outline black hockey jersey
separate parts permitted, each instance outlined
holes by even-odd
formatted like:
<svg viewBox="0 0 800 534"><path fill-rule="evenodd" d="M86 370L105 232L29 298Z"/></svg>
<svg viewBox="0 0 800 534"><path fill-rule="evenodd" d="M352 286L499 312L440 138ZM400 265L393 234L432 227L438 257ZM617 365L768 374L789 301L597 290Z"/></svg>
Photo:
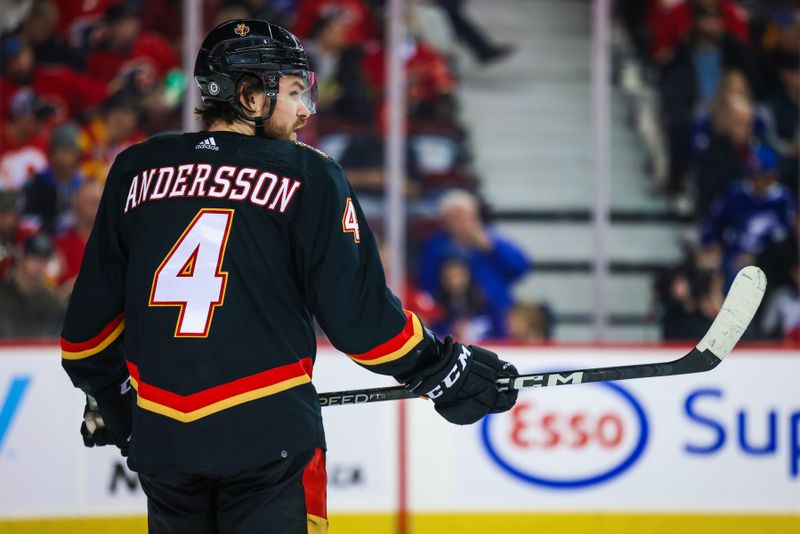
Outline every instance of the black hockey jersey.
<svg viewBox="0 0 800 534"><path fill-rule="evenodd" d="M319 400L311 381L316 347L312 316L316 317L334 346L371 371L397 376L412 373L432 344L417 316L405 310L386 287L377 247L355 196L339 165L321 152L300 143L264 139L227 132L158 135L119 154L111 169L66 317L61 340L63 366L75 385L91 395L130 376L136 395L129 465L144 473L172 472L222 474L262 464L314 447L325 447Z"/></svg>

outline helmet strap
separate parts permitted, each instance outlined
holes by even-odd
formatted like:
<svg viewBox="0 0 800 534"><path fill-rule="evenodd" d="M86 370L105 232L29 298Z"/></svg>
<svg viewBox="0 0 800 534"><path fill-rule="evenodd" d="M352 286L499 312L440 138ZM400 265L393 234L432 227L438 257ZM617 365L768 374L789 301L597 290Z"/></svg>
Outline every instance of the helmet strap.
<svg viewBox="0 0 800 534"><path fill-rule="evenodd" d="M250 122L254 123L255 131L255 135L263 138L267 138L266 132L264 127L266 123L271 117L276 107L279 87L279 80L280 76L270 76L266 81L265 93L269 100L269 110L267 114L256 117L252 117L246 114L241 104L237 98L235 107L240 117Z"/></svg>
<svg viewBox="0 0 800 534"><path fill-rule="evenodd" d="M267 138L266 132L264 127L266 123L272 115L275 109L277 100L277 96L271 96L270 99L270 105L269 112L264 116L260 116L253 119L255 125L256 135L263 138Z"/></svg>

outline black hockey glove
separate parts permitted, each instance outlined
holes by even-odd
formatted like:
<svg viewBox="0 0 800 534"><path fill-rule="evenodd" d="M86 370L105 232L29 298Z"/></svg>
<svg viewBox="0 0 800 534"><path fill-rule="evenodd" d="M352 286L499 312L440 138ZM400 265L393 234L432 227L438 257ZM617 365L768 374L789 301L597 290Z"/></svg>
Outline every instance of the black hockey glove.
<svg viewBox="0 0 800 534"><path fill-rule="evenodd" d="M112 444L120 448L122 455L127 457L130 439L132 416L132 402L129 382L127 378L121 383L115 383L99 393L94 397L87 395L87 401L84 411L84 419L80 429L85 446L90 447Z"/></svg>
<svg viewBox="0 0 800 534"><path fill-rule="evenodd" d="M430 369L425 369L405 386L415 394L424 395L434 401L436 411L449 422L461 425L472 424L490 413L499 413L509 410L517 400L517 390L498 391L495 383L498 378L519 376L518 372L512 364L500 360L495 353L474 345L467 346L454 342L449 336L442 342L437 340L441 360Z"/></svg>

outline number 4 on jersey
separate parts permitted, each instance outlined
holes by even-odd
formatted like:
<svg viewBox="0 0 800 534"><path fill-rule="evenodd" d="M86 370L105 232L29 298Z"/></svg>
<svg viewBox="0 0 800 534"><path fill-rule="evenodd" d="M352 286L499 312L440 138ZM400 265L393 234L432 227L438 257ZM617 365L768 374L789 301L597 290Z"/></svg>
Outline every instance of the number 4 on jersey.
<svg viewBox="0 0 800 534"><path fill-rule="evenodd" d="M207 337L215 308L223 304L228 274L221 269L233 217L233 209L201 209L164 259L155 274L149 302L149 306L179 306L180 311L174 335L178 337Z"/></svg>
<svg viewBox="0 0 800 534"><path fill-rule="evenodd" d="M354 205L351 198L347 198L345 211L342 220L342 228L344 233L353 233L353 236L356 243L360 243L360 228Z"/></svg>

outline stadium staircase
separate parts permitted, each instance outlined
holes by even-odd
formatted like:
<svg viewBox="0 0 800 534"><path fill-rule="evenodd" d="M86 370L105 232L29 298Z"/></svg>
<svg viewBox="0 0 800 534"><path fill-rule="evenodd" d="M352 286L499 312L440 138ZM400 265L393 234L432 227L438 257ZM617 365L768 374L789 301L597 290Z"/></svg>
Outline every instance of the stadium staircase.
<svg viewBox="0 0 800 534"><path fill-rule="evenodd" d="M594 200L591 113L591 3L587 0L472 0L465 3L469 14L497 41L516 45L518 51L505 61L483 67L461 49L457 48L462 79L460 90L463 119L471 133L476 169L482 181L481 192L492 212L496 228L523 246L535 260L536 268L515 290L519 300L548 302L556 317L555 340L571 342L592 341L592 235L591 206ZM612 94L612 224L609 239L611 270L609 303L612 322L607 340L625 342L658 341L658 325L652 313L654 271L681 258L681 238L687 227L672 214L667 203L651 193L652 184L645 169L646 150L641 136L632 125L630 97L616 86Z"/></svg>

